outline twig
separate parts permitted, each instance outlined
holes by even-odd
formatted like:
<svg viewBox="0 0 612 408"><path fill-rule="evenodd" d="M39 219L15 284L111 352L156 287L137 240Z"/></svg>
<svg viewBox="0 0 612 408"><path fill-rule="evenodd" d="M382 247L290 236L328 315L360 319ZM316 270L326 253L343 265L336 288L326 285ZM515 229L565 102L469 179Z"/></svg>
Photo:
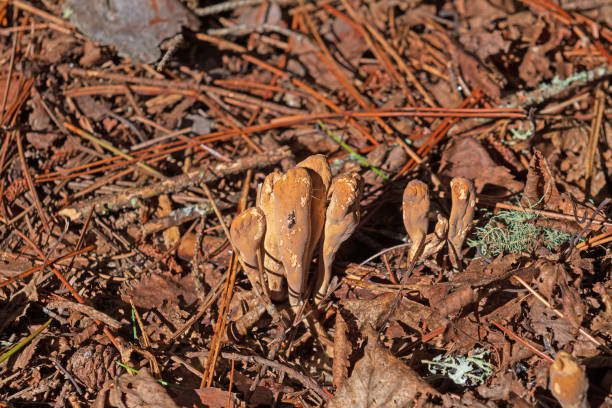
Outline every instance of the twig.
<svg viewBox="0 0 612 408"><path fill-rule="evenodd" d="M67 129L88 140L101 146L107 150L117 155L129 160L133 160L133 157L123 152L119 149L114 146L110 143L106 141L96 137L66 122L64 125ZM158 178L163 179L167 179L164 175L146 164L139 161L138 160L135 164L144 170L148 173Z"/></svg>
<svg viewBox="0 0 612 408"><path fill-rule="evenodd" d="M536 291L532 288L521 278L517 275L511 276L516 280L523 286L541 302L556 314L559 318L566 319L563 313L552 307L553 306ZM606 345L594 337L581 327L578 327L579 332L584 336L590 341L596 345L602 347L607 353L612 355L612 350Z"/></svg>
<svg viewBox="0 0 612 408"><path fill-rule="evenodd" d="M325 401L329 401L330 397L314 380L302 374L296 370L275 361L272 361L262 357L256 356L251 356L239 355L232 353L221 353L222 357L229 360L236 360L265 365L279 371L300 382L305 387L312 390Z"/></svg>
<svg viewBox="0 0 612 408"><path fill-rule="evenodd" d="M166 340L166 344L170 344L173 342L190 327L194 323L203 316L206 311L217 299L222 292L220 290L224 281L226 281L229 272L226 271L224 275L220 278L216 285L209 291L197 313L190 318L185 324L178 329ZM199 374L202 376L202 373Z"/></svg>
<svg viewBox="0 0 612 408"><path fill-rule="evenodd" d="M595 98L595 102L593 110L593 116L590 131L587 148L585 172L585 194L588 199L591 195L591 185L595 154L601 129L603 115L605 108L605 95L601 89L597 89Z"/></svg>
<svg viewBox="0 0 612 408"><path fill-rule="evenodd" d="M0 283L0 288L1 288L14 282L18 279L21 279L30 275L38 271L43 267L41 265L19 273L4 281ZM47 266L51 265L57 262L70 258L95 249L95 245L91 245L84 248L61 256L51 260L47 262Z"/></svg>
<svg viewBox="0 0 612 408"><path fill-rule="evenodd" d="M44 324L31 334L23 340L17 344L4 354L0 356L0 364L10 357L26 345L31 341L50 325L53 320L52 317L44 323Z"/></svg>
<svg viewBox="0 0 612 408"><path fill-rule="evenodd" d="M135 205L141 200L149 199L162 194L174 193L199 184L212 182L228 176L234 175L253 168L263 168L276 164L282 160L291 156L289 149L286 147L261 154L250 155L232 163L220 163L211 168L193 170L188 173L161 181L161 182L140 188L134 188L109 196L100 197L84 202L77 203L61 210L58 214L68 216L74 221L87 215L93 206L97 212L115 211L125 207Z"/></svg>
<svg viewBox="0 0 612 408"><path fill-rule="evenodd" d="M552 363L555 361L553 359L536 348L522 339L511 331L495 321L491 321L491 323L501 330L507 335L516 341L520 343L526 347L535 354L541 358Z"/></svg>
<svg viewBox="0 0 612 408"><path fill-rule="evenodd" d="M223 2L206 7L195 9L194 13L199 16L204 16L223 13L227 11L233 10L239 8L249 6L254 6L262 3L265 0L231 0L229 1ZM298 0L268 0L268 2L281 5L287 5L294 4L298 3Z"/></svg>
<svg viewBox="0 0 612 408"><path fill-rule="evenodd" d="M26 180L34 201L43 225L46 230L50 231L49 223L48 222L44 211L43 210L31 177L29 173L25 159L21 138L21 135L19 131L16 131L14 135L16 140L18 149L19 157L21 161L22 171L24 176Z"/></svg>
<svg viewBox="0 0 612 408"><path fill-rule="evenodd" d="M66 377L72 383L75 388L75 389L79 395L83 395L83 393L80 387L77 383L72 375L61 365L57 356L55 356L54 360L53 360L55 365Z"/></svg>
<svg viewBox="0 0 612 408"><path fill-rule="evenodd" d="M69 301L61 300L53 301L48 303L46 307L49 309L53 309L64 308L76 311L92 318L93 319L97 319L111 327L116 328L121 327L121 323L104 313L99 311L92 307L85 304L77 303Z"/></svg>

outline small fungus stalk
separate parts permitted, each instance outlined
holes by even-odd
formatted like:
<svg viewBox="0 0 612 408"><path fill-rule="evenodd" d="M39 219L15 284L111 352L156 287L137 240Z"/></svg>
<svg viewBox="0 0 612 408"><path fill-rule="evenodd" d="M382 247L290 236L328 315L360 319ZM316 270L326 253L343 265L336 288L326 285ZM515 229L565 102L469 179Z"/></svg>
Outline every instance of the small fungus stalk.
<svg viewBox="0 0 612 408"><path fill-rule="evenodd" d="M449 221L448 239L449 247L449 256L454 269L461 270L462 254L462 247L472 222L475 209L475 190L472 182L464 178L457 177L452 179L451 184L452 206Z"/></svg>
<svg viewBox="0 0 612 408"><path fill-rule="evenodd" d="M411 244L408 255L408 265L412 264L424 243L425 238L427 234L428 222L428 214L430 206L430 201L428 187L426 184L418 180L411 180L404 190L402 207L404 224L411 241Z"/></svg>
<svg viewBox="0 0 612 408"><path fill-rule="evenodd" d="M360 217L360 204L363 188L363 180L358 173L349 173L340 176L334 180L330 192L331 199L326 212L325 226L317 279L315 286L315 302L319 302L326 296L332 271L332 267L336 254L342 243L350 237L359 223Z"/></svg>
<svg viewBox="0 0 612 408"><path fill-rule="evenodd" d="M259 262L263 248L263 242L266 231L266 222L264 213L261 209L254 207L246 210L239 214L233 221L230 228L230 235L233 245L239 253L245 272L253 288L260 294L265 291L260 274Z"/></svg>

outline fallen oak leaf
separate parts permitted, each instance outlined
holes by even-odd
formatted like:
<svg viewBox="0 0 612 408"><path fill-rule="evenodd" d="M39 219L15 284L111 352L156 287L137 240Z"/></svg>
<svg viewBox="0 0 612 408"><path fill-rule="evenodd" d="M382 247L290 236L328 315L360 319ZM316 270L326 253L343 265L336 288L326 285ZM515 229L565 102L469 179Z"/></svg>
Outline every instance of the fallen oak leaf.
<svg viewBox="0 0 612 408"><path fill-rule="evenodd" d="M428 394L436 396L440 394L428 384L412 369L379 344L377 332L370 327L368 331L368 341L363 358L357 362L351 375L327 406L331 408L349 407L360 408L395 407L405 407L413 405L417 399L423 398Z"/></svg>

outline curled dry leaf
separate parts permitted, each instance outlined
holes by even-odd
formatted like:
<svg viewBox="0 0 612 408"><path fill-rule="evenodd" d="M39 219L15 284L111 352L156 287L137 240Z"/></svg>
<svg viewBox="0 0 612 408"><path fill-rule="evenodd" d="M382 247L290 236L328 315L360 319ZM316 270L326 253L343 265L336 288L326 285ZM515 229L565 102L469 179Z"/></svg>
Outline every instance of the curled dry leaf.
<svg viewBox="0 0 612 408"><path fill-rule="evenodd" d="M572 214L572 206L570 200L559 193L547 160L539 150L535 149L529 164L528 172L521 202L522 207L539 209L546 208L547 210L558 211L568 214Z"/></svg>
<svg viewBox="0 0 612 408"><path fill-rule="evenodd" d="M284 269L288 286L289 298L291 306L297 306L305 290L309 264L307 259L310 241L310 212L312 196L312 181L307 169L297 167L290 170L279 178L273 186L274 204L274 213L275 217L272 221L272 234L278 240L279 257Z"/></svg>
<svg viewBox="0 0 612 408"><path fill-rule="evenodd" d="M102 406L136 408L179 408L179 406L172 400L163 387L157 380L150 375L147 368L142 368L135 377L131 373L126 373L122 375L115 380L115 385L110 391L108 400L109 404L105 406L104 401L106 397L105 393L100 393L96 399L95 406Z"/></svg>
<svg viewBox="0 0 612 408"><path fill-rule="evenodd" d="M428 220L428 215L430 204L428 186L424 183L418 180L413 180L409 182L404 191L402 208L404 225L411 240L411 244L408 261L409 264L414 259L422 245L427 234Z"/></svg>
<svg viewBox="0 0 612 408"><path fill-rule="evenodd" d="M315 285L315 301L319 302L324 298L327 292L331 275L333 262L339 248L352 234L359 223L360 217L360 202L363 189L363 180L358 173L347 173L337 178L332 185L330 192L331 198L326 212L325 225L321 254L322 261L319 262L319 271L317 281Z"/></svg>
<svg viewBox="0 0 612 408"><path fill-rule="evenodd" d="M377 342L377 333L373 330L369 330L368 341L363 358L357 362L351 376L328 404L328 408L351 407L357 408L394 407L404 407L413 405L419 397L423 397L427 394L438 395L437 391L428 384L411 368L398 359Z"/></svg>
<svg viewBox="0 0 612 408"><path fill-rule="evenodd" d="M515 192L521 191L523 187L523 183L515 180L509 169L496 163L491 157L485 148L477 141L470 137L466 137L453 140L449 148L442 153L442 165L441 174L449 178L456 177L463 177L474 181L476 191L480 193L486 185L495 186Z"/></svg>
<svg viewBox="0 0 612 408"><path fill-rule="evenodd" d="M244 263L245 272L253 288L260 293L262 293L264 283L259 278L259 260L262 259L263 240L266 232L266 219L263 211L257 207L253 207L244 211L233 219L230 229L230 235L234 246L238 251L241 258Z"/></svg>
<svg viewBox="0 0 612 408"><path fill-rule="evenodd" d="M473 184L471 181L461 177L455 177L451 182L452 205L449 223L448 239L449 245L449 253L452 265L455 269L459 269L462 259L462 247L472 222L475 209L475 193Z"/></svg>
<svg viewBox="0 0 612 408"><path fill-rule="evenodd" d="M568 353L562 351L556 354L555 362L550 366L549 373L549 388L552 393L559 402L563 408L586 408L589 406L587 400L587 392L589 385L584 369L580 366L576 359Z"/></svg>

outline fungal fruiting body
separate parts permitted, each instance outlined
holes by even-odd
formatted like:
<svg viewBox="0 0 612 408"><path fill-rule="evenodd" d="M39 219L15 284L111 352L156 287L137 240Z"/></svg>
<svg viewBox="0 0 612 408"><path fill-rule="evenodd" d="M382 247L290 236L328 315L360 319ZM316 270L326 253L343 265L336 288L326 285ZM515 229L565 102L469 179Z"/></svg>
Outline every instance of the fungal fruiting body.
<svg viewBox="0 0 612 408"><path fill-rule="evenodd" d="M407 185L404 191L402 208L404 225L411 241L411 245L409 251L408 263L410 264L416 257L424 242L427 233L428 221L428 215L430 204L428 186L424 183L418 180L412 180Z"/></svg>
<svg viewBox="0 0 612 408"><path fill-rule="evenodd" d="M462 247L472 222L475 209L475 192L473 184L470 180L459 177L454 177L450 183L451 187L452 204L448 232L449 254L452 265L456 269L460 269L462 258Z"/></svg>
<svg viewBox="0 0 612 408"><path fill-rule="evenodd" d="M315 302L320 302L325 296L327 292L332 270L332 265L340 245L350 237L359 223L360 217L360 202L363 189L363 178L357 173L348 173L340 176L334 180L330 192L330 202L327 208L321 253L319 264L319 271L315 288Z"/></svg>

